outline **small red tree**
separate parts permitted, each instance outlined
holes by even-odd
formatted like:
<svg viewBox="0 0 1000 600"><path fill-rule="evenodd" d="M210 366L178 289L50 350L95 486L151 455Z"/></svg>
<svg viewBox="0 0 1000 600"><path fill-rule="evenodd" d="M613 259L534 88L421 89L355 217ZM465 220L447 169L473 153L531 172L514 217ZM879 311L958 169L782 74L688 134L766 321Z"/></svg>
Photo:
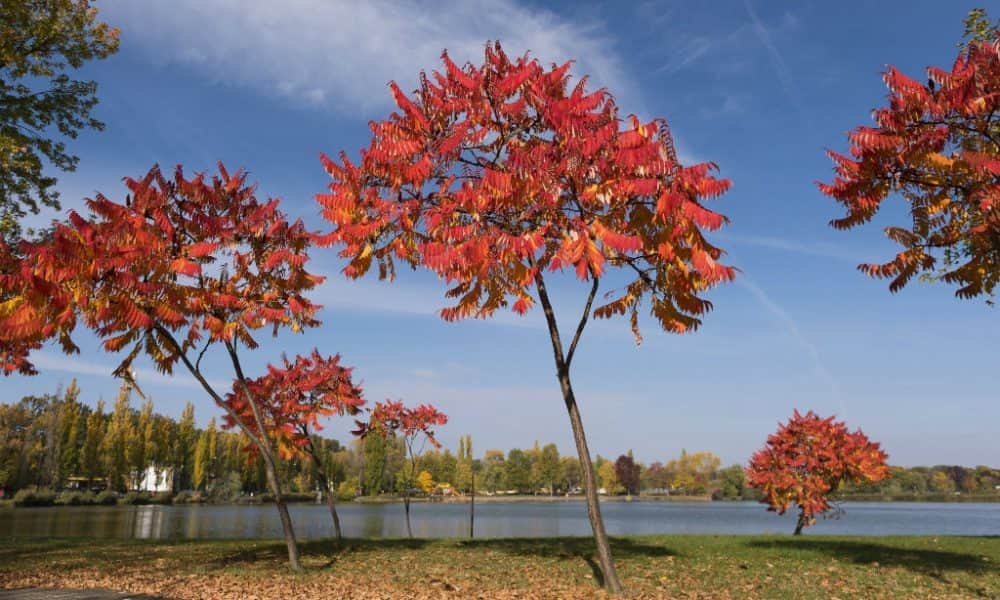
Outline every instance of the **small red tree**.
<svg viewBox="0 0 1000 600"><path fill-rule="evenodd" d="M611 94L603 89L588 93L585 79L570 87L567 63L547 69L526 56L511 61L498 45L487 45L484 65L459 67L443 54L444 72L421 76L421 88L409 97L393 82L389 87L401 112L370 125L374 136L357 165L342 153L338 162L321 157L332 180L328 194L317 195L324 217L335 225L328 241L343 245L340 255L351 261L343 272L350 277L361 277L376 263L380 278L393 278L395 260L428 268L454 286L445 294L457 303L440 311L443 319L486 318L512 301L514 311L523 315L537 301L542 305L553 350L557 376L571 424L587 493L588 511L607 588L620 591L598 503L594 474L579 409L570 380L570 367L604 274L615 267L625 274L622 287L608 292L609 301L593 310L599 319L628 314L638 341L638 315L645 298L655 320L669 332L693 331L712 305L700 295L713 285L733 279L734 270L717 262L723 252L706 241L701 230L720 228L727 219L703 207L703 201L726 191L730 182L710 176L716 165L707 163L686 167L679 163L665 122L640 123L633 115L624 127ZM571 266L579 279L590 283L586 304L568 348L564 346L546 283L545 274Z"/></svg>
<svg viewBox="0 0 1000 600"><path fill-rule="evenodd" d="M57 339L66 353L79 352L71 336L79 322L102 338L105 351L129 350L113 374L131 382L131 366L136 357L145 353L159 370L170 374L179 362L196 378L208 395L251 440L264 459L269 486L278 508L292 568L300 569L294 533L276 471L274 447L259 399L250 392L238 349L258 347L252 334L261 328L298 330L319 324L314 316L318 308L303 295L323 280L303 268L316 237L299 222L290 223L278 209L278 199L259 202L244 173L229 174L220 163L218 176L185 178L180 166L169 180L155 166L140 180L125 178L130 195L120 204L99 194L86 202L93 215L89 220L71 211L68 223L57 225L47 242L20 244L18 256L0 242L0 284L5 300L0 306L0 358L5 372L34 373L28 354L48 340ZM235 386L255 400L248 403L249 411L238 411L207 381L200 362L210 347L222 347L234 370Z"/></svg>
<svg viewBox="0 0 1000 600"><path fill-rule="evenodd" d="M889 290L895 293L917 274L960 286L955 293L959 298L991 297L1000 278L1000 32L982 20L984 13L974 11L966 22L968 33L977 33L960 54L949 71L929 66L927 84L919 83L890 66L884 77L890 92L888 106L874 110L875 127L860 127L849 133L850 157L828 151L835 164L836 177L831 184L819 183L820 190L847 208L847 215L830 223L837 229L850 229L871 220L891 194L899 194L909 205L910 224L885 228L885 235L903 248L892 260L883 264L861 264L858 269L873 277L891 279Z"/></svg>
<svg viewBox="0 0 1000 600"><path fill-rule="evenodd" d="M305 456L312 462L314 478L324 491L337 539L343 538L334 492L327 478L323 460L316 448L313 439L314 433L323 429L319 418L338 415L357 414L364 402L361 388L351 381L351 369L339 365L340 356L324 357L315 349L309 356L297 356L293 363L283 356L281 368L268 364L266 375L247 381L245 386L237 383L225 399L232 411L260 437L248 392L262 414L267 436L276 441L279 457L286 459ZM227 414L224 419L224 428L238 427L237 421ZM258 448L252 445L249 450L254 453Z"/></svg>
<svg viewBox="0 0 1000 600"><path fill-rule="evenodd" d="M635 494L638 495L640 491L640 482L641 466L635 462L631 450L625 455L620 455L616 460L614 464L614 472L619 482L629 495Z"/></svg>
<svg viewBox="0 0 1000 600"><path fill-rule="evenodd" d="M830 509L828 498L844 482L877 481L888 476L887 454L881 450L878 443L872 442L859 430L851 433L843 422L834 422L834 417L821 418L811 411L803 416L796 410L787 424L779 426L777 433L770 435L765 446L752 456L746 471L748 484L761 490L764 495L761 502L768 504L768 510L783 515L794 502L799 508L799 516L794 534L799 535L804 527L815 523L815 515L824 513Z"/></svg>
<svg viewBox="0 0 1000 600"><path fill-rule="evenodd" d="M408 536L413 537L410 519L410 491L416 482L417 467L426 442L431 443L435 448L440 448L440 444L435 438L434 427L446 425L448 417L430 405L421 405L414 407L405 407L401 401L386 400L382 403L376 403L370 412L369 422L356 421L358 428L354 433L361 436L374 434L386 437L402 436L410 463L405 470L401 490L404 501L405 518Z"/></svg>

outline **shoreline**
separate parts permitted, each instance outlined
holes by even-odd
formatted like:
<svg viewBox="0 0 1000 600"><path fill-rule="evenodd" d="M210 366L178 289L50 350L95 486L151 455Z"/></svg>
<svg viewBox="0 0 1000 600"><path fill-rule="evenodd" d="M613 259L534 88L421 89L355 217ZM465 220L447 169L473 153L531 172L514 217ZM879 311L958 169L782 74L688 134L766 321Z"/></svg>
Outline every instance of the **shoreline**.
<svg viewBox="0 0 1000 600"><path fill-rule="evenodd" d="M175 502L134 502L61 504L57 503L47 504L17 505L11 499L0 499L0 510L12 510L22 508L36 508L142 506L156 505L167 506L241 506L271 504L271 499L264 497L244 497L237 501L214 502L209 500ZM1000 503L1000 495L976 496L933 495L911 496L893 496L860 495L830 499L834 503L936 503L953 504L982 503L987 504ZM753 499L726 499L714 500L708 496L677 496L641 495L637 496L600 496L600 503L712 503L757 502ZM475 495L476 504L558 503L575 502L585 502L586 498L582 495L563 496L533 495L487 496ZM400 496L359 497L352 500L337 500L338 505L357 504L361 505L402 504L402 497ZM412 497L410 503L470 504L472 498L468 496L447 497ZM324 504L311 497L307 499L300 496L286 501L287 505L299 505Z"/></svg>

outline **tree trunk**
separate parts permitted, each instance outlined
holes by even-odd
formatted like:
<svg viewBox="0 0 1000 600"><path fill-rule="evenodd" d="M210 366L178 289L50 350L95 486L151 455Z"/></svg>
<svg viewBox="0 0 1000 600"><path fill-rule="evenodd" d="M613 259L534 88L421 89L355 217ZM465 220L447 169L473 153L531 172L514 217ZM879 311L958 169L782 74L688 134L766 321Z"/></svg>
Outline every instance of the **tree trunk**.
<svg viewBox="0 0 1000 600"><path fill-rule="evenodd" d="M319 482L324 486L326 498L326 502L330 512L334 527L336 539L339 541L342 540L342 531L338 513L336 507L336 501L335 492L330 489L329 483L325 477L321 477Z"/></svg>
<svg viewBox="0 0 1000 600"><path fill-rule="evenodd" d="M287 506L284 501L280 484L272 457L265 455L264 460L267 478L279 515L287 548L290 566L295 571L301 571L302 569L299 558L299 553L292 523Z"/></svg>
<svg viewBox="0 0 1000 600"><path fill-rule="evenodd" d="M555 360L558 379L569 416L580 463L585 490L588 515L594 536L600 566L604 579L605 588L612 593L621 593L622 587L617 575L600 509L595 474L586 440L583 424L571 385L569 370L576 347L589 317L589 312L598 288L598 278L593 276L593 284L581 319L567 353L563 353L562 343L557 323L542 275L540 271L534 278L546 319Z"/></svg>
<svg viewBox="0 0 1000 600"><path fill-rule="evenodd" d="M806 518L804 513L800 513L798 518L796 527L794 531L793 535L797 536L801 534L806 522Z"/></svg>
<svg viewBox="0 0 1000 600"><path fill-rule="evenodd" d="M470 539L474 539L474 526L475 504L475 472L473 469L471 472L471 486L470 509L470 528L469 533Z"/></svg>
<svg viewBox="0 0 1000 600"><path fill-rule="evenodd" d="M338 541L342 540L342 531L338 513L336 509L336 500L335 493L331 488L330 483L322 469L319 458L310 440L307 450L310 455L314 469L314 476L325 492L326 502L330 512L334 527L335 535Z"/></svg>
<svg viewBox="0 0 1000 600"><path fill-rule="evenodd" d="M407 493L404 497L404 504L405 518L407 530L408 537L412 539L413 537L411 526L410 517L410 499Z"/></svg>
<svg viewBox="0 0 1000 600"><path fill-rule="evenodd" d="M583 477L589 518L595 539L600 567L605 579L605 588L614 593L621 593L622 587L617 575L601 513L597 491L596 480L582 421L571 386L568 374L563 373L559 378L566 406L570 419Z"/></svg>

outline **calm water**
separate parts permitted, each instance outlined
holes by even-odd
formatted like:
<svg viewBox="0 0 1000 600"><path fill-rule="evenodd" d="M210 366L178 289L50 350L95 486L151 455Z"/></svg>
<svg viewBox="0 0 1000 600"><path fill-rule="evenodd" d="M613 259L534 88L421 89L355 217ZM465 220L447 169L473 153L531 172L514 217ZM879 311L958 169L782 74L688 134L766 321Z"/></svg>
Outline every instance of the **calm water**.
<svg viewBox="0 0 1000 600"><path fill-rule="evenodd" d="M0 511L0 537L47 537L51 536L162 539L201 538L278 538L281 533L276 511L272 505L258 506L158 506L22 508ZM659 502L612 502L601 504L609 534L702 533L744 534L769 533L790 533L794 528L794 516L779 517L752 502L677 503ZM1000 535L1000 503L843 503L844 514L838 519L821 519L808 531L817 533L861 535ZM525 502L521 503L484 503L476 505L476 537L538 537L591 535L583 502ZM402 504L378 505L348 504L338 506L345 534L350 537L385 538L406 536ZM462 537L468 534L468 504L414 503L411 514L414 534L419 537ZM331 537L332 525L326 505L292 505L290 509L298 537L307 538Z"/></svg>

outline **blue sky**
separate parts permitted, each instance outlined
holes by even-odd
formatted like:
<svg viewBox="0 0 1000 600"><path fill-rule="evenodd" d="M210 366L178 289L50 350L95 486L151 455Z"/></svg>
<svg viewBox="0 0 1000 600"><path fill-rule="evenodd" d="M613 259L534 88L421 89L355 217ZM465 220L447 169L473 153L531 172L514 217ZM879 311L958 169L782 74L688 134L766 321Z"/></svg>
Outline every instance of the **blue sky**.
<svg viewBox="0 0 1000 600"><path fill-rule="evenodd" d="M920 79L927 64L950 66L969 5L963 2L710 2L644 2L622 7L587 2L558 4L501 0L448 3L384 0L361 3L320 0L150 0L142 2L98 2L103 18L123 30L119 54L85 68L83 74L98 81L105 132L84 134L70 145L81 158L78 171L59 179L66 209L97 192L124 199L121 177L142 175L153 163L212 171L217 160L249 169L262 195L281 197L286 211L322 228L314 198L329 182L318 161L318 153L356 152L367 143L367 122L392 110L388 79L412 90L421 69L436 69L444 47L457 62L480 61L484 41L499 38L510 55L529 50L545 63L577 59L574 72L615 93L623 112L668 119L685 161L714 160L735 185L716 205L733 223L713 237L743 272L736 282L710 294L716 308L694 335L674 336L645 323L643 345L636 347L625 321L594 322L581 341L574 367L574 382L593 452L613 457L631 448L642 461L667 460L681 451L712 450L727 463L743 462L795 408L837 415L882 443L894 464L1000 464L995 358L1000 322L983 301L958 301L947 286L915 283L897 295L855 271L857 262L883 260L896 252L880 229L902 219L902 201L891 202L871 226L845 233L827 227L840 211L813 183L833 177L824 148L845 150L847 130L870 121L870 111L886 99L881 73L889 63ZM331 276L315 298L325 306L322 328L268 342L249 360L253 372L285 352L340 352L362 382L371 401L389 397L436 404L452 417L440 438L454 449L460 434L471 433L476 452L555 441L564 454L574 451L541 315L498 314L493 320L445 324L435 314L443 304L443 284L429 274L403 272L395 283L344 280L334 251L317 251L312 267ZM113 398L118 384L108 375L116 363L92 337L81 336L82 355L67 357L48 347L38 357L41 376L8 378L3 400L54 390L77 377L86 402ZM220 413L186 375L163 378L145 368L138 377L159 412L176 416L192 400L201 424ZM553 287L564 331L575 322L587 290L568 273ZM332 421L326 432L345 440L350 423ZM219 362L213 380L227 381L226 364Z"/></svg>

